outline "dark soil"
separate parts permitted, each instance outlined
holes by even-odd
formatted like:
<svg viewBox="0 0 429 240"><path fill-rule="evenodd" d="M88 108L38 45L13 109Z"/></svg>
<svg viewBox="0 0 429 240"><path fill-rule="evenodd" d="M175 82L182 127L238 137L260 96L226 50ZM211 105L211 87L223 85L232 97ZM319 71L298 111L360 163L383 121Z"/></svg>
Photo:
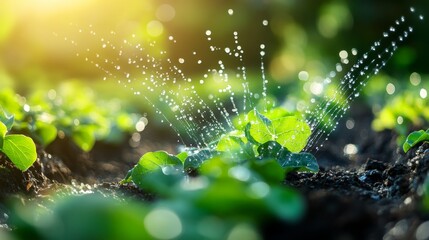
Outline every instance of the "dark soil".
<svg viewBox="0 0 429 240"><path fill-rule="evenodd" d="M321 166L318 174L302 173L290 173L283 184L292 186L301 191L307 200L307 211L305 217L298 224L288 224L280 222L267 222L263 227L263 234L266 239L306 239L416 239L416 228L429 219L429 214L422 211L420 203L420 187L429 172L429 143L412 150L406 155L401 152L396 143L396 135L390 131L376 133L360 130L368 128L368 122L362 121L366 126L356 125L354 130L350 130L346 137L333 136L334 141L325 143L323 149L315 154ZM0 228L10 229L7 223L8 210L4 202L13 195L18 194L23 198L33 198L47 195L57 191L83 192L87 191L109 193L119 198L129 196L147 201L154 198L130 185L121 185L117 183L137 161L144 152L162 149L173 152L175 143L168 143L158 146L147 135L143 134L141 142L132 148L127 140L122 146L99 144L89 153L82 152L68 140L58 140L47 149L39 152L39 157L35 165L23 173L13 167L6 157L0 157ZM351 142L355 143L359 150L358 154L348 156L343 153L344 145ZM341 128L338 132L347 131Z"/></svg>

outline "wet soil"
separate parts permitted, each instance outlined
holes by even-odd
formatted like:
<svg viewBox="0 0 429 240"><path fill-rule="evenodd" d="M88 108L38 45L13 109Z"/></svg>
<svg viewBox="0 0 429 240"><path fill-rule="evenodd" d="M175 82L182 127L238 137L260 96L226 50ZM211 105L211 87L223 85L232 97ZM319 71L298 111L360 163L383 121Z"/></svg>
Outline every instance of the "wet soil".
<svg viewBox="0 0 429 240"><path fill-rule="evenodd" d="M312 239L419 239L418 231L426 230L421 226L428 226L429 214L421 209L421 186L429 171L429 144L424 144L405 154L397 147L395 133L388 131L375 133L360 127L358 122L356 127L347 134L347 138L333 136L334 141L325 143L323 148L315 154L320 164L320 170L317 174L305 173L291 173L286 177L284 184L292 186L302 192L307 202L306 214L300 223L292 224L277 222L267 222L263 227L263 234L266 239ZM130 185L121 185L117 183L137 161L144 152L163 149L171 152L175 151L175 143L155 144L161 141L152 140L150 132L142 135L142 142L130 145L128 141L121 145L97 144L90 153L83 152L66 139L58 140L45 150L40 150L37 162L27 171L23 173L12 166L5 156L0 157L0 228L9 229L7 222L8 210L5 204L6 199L17 194L22 198L35 198L48 195L57 191L81 192L92 191L109 192L118 197L129 196L147 201L153 197ZM359 150L357 154L345 155L343 149L350 141L354 143ZM340 129L344 134L345 129Z"/></svg>

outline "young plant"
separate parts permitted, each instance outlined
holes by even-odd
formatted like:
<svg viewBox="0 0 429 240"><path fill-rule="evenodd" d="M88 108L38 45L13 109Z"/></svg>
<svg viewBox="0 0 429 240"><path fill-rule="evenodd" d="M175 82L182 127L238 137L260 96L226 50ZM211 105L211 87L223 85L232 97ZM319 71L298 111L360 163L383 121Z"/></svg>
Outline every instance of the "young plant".
<svg viewBox="0 0 429 240"><path fill-rule="evenodd" d="M0 121L0 151L4 153L12 162L16 167L22 171L26 171L36 160L37 156L36 147L32 139L23 135L19 134L8 134L12 127L14 120L13 116L8 116L5 112L1 110Z"/></svg>
<svg viewBox="0 0 429 240"><path fill-rule="evenodd" d="M406 139L403 145L403 149L405 153L409 151L409 149L415 146L420 143L429 141L429 130L428 128L425 132L424 130L415 131L409 134Z"/></svg>
<svg viewBox="0 0 429 240"><path fill-rule="evenodd" d="M267 112L266 116L258 112L256 109L251 111L245 116L241 116L236 130L230 132L224 135L216 142L212 144L215 147L208 149L198 149L192 152L184 152L175 157L165 152L153 152L143 155L138 164L129 172L129 179L139 180L140 176L159 168L163 171L188 172L198 171L199 167L206 161L215 158L222 158L226 161L236 164L247 164L252 167L258 162L262 162L272 160L276 161L287 173L291 171L305 171L316 172L319 170L317 162L313 155L309 153L299 153L305 146L310 135L310 127L299 117L279 108L275 108Z"/></svg>
<svg viewBox="0 0 429 240"><path fill-rule="evenodd" d="M130 170L123 183L132 182L142 189L156 194L158 199L152 206L156 208L161 207L175 213L180 219L184 219L183 226L183 238L196 239L201 237L195 231L191 231L192 226L207 219L222 219L222 224L209 227L218 239L222 239L227 233L236 227L244 224L254 228L268 221L280 221L295 222L303 216L304 210L304 202L301 195L296 191L281 184L287 172L294 171L318 171L318 166L314 157L308 153L299 153L305 145L310 132L308 125L298 117L279 109L272 109L264 115L255 110L237 120L237 129L226 134L208 148L182 152L175 156L163 151L151 152L144 154L134 168Z"/></svg>
<svg viewBox="0 0 429 240"><path fill-rule="evenodd" d="M116 100L105 101L101 99L96 99L91 90L77 83L64 83L58 88L47 91L41 90L35 91L26 98L17 94L11 89L2 89L0 92L0 105L6 110L15 116L14 130L30 132L29 133L34 140L43 146L47 146L51 143L58 137L62 138L65 137L69 138L80 148L85 151L90 151L93 147L96 141L102 141L112 143L119 143L123 141L123 137L128 133L136 131L136 123L144 120L139 114L135 114L128 110L123 102Z"/></svg>
<svg viewBox="0 0 429 240"><path fill-rule="evenodd" d="M400 145L404 144L407 133L413 128L420 128L429 122L429 110L428 99L420 97L418 92L408 91L394 97L380 112L376 114L376 117L372 123L373 130L380 131L387 129L395 130L395 132L399 134L397 141L399 146Z"/></svg>

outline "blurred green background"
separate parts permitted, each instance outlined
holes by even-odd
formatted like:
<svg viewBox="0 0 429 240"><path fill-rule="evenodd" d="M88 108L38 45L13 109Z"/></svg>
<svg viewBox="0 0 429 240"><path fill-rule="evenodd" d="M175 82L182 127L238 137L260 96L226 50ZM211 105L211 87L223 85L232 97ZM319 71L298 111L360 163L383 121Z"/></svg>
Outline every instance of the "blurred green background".
<svg viewBox="0 0 429 240"><path fill-rule="evenodd" d="M208 51L210 44L206 39L205 30L212 30L213 42L218 46L230 46L233 42L233 31L239 32L239 41L244 50L244 65L248 68L250 82L260 82L260 43L266 44L264 60L267 76L271 83L273 95L282 101L286 96L296 100L306 98L310 90L308 83L320 81L332 71L340 60L339 51L346 50L349 54L352 48L357 49L358 55L367 51L374 41L380 39L382 35L399 17L408 13L411 3L424 15L429 8L428 1L417 1L413 3L406 1L367 0L357 1L325 0L321 1L299 0L275 0L271 1L255 0L215 1L187 0L175 1L161 0L125 0L121 1L79 0L72 1L58 0L2 0L0 6L0 87L10 86L23 95L37 88L51 88L64 81L76 79L92 87L103 96L124 98L141 103L141 111L151 112L141 97L132 95L126 88L118 87L115 81L102 81L106 74L94 65L110 58L126 68L117 72L116 80L120 79L126 71L138 79L139 69L127 66L128 57L118 57L118 52L102 46L107 41L131 56L138 56L135 45L149 46L154 40L157 44L146 50L155 55L163 51L170 59L191 58L194 51L198 51L205 64L193 64L186 62L179 67L189 76L201 76L222 57ZM386 87L391 82L397 89L410 87L410 77L414 72L424 81L429 70L426 59L428 55L428 21L419 22L409 18L407 22L415 28L414 33L398 51L373 86L369 87L368 98L373 99L377 91L387 96L391 95ZM229 63L225 57L225 65L236 67L236 63ZM381 105L386 98L378 96ZM108 71L114 71L113 66L106 66ZM263 26L263 20L268 20L268 26ZM176 43L169 40L169 36L173 37ZM278 90L276 85L285 86ZM233 14L228 13L229 8L233 10Z"/></svg>

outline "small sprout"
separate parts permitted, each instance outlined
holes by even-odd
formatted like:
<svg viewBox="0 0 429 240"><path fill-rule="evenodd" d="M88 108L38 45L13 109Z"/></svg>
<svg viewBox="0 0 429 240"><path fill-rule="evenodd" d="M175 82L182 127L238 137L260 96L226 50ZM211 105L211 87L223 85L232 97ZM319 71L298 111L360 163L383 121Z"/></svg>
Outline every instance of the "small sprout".
<svg viewBox="0 0 429 240"><path fill-rule="evenodd" d="M12 128L13 124L13 117L7 115L3 110L0 118L0 151L4 153L13 163L16 167L22 171L26 171L36 161L37 157L36 147L32 139L28 137L21 134L8 134L8 131ZM6 124L2 121L6 118Z"/></svg>
<svg viewBox="0 0 429 240"><path fill-rule="evenodd" d="M424 142L429 141L429 129L425 131L423 130L415 131L409 134L406 139L403 145L403 149L405 153L409 151L409 149L415 146L420 143Z"/></svg>

